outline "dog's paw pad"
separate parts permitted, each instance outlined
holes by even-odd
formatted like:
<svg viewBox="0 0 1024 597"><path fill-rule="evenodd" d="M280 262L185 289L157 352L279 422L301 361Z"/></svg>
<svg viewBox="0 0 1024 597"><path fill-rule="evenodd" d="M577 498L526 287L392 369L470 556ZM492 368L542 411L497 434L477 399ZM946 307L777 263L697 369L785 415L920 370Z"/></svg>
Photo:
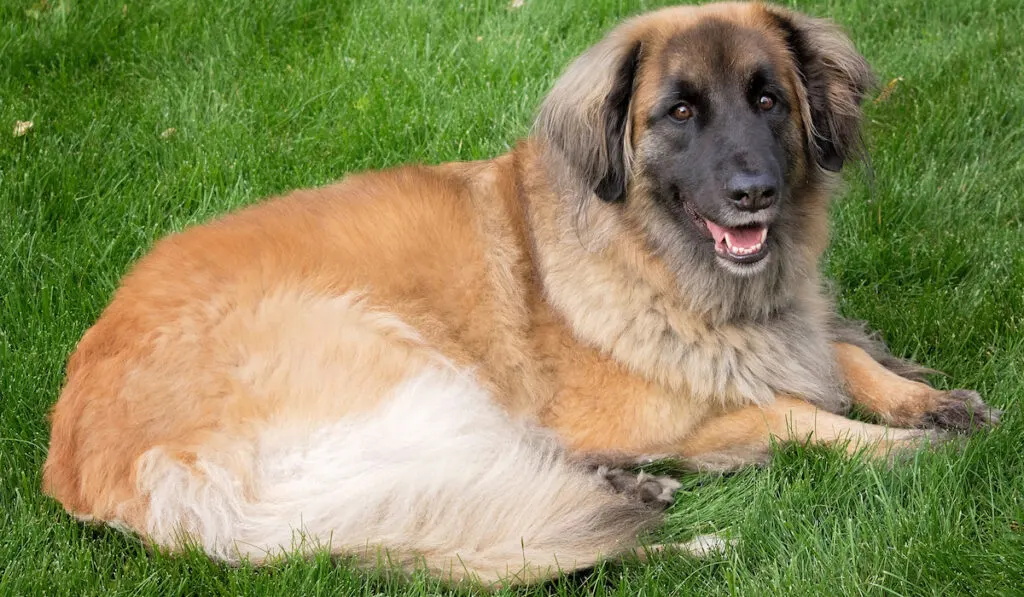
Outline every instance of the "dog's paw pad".
<svg viewBox="0 0 1024 597"><path fill-rule="evenodd" d="M652 504L663 504L664 508L672 503L676 491L681 487L681 483L671 477L663 476L655 476L644 473L640 473L637 477L637 493L643 503Z"/></svg>

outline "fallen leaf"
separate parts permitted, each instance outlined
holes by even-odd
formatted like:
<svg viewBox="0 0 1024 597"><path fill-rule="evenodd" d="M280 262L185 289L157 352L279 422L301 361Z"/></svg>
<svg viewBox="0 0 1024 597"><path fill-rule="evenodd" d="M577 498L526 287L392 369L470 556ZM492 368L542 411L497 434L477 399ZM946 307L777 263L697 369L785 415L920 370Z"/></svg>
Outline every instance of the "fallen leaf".
<svg viewBox="0 0 1024 597"><path fill-rule="evenodd" d="M509 8L514 9L520 8L525 5L525 0L512 0L509 6Z"/></svg>
<svg viewBox="0 0 1024 597"><path fill-rule="evenodd" d="M904 77L896 77L887 83L873 103L878 104L887 101L895 90L899 83L903 81Z"/></svg>
<svg viewBox="0 0 1024 597"><path fill-rule="evenodd" d="M477 42L481 42L483 39L483 37L481 36L477 36L476 40Z"/></svg>
<svg viewBox="0 0 1024 597"><path fill-rule="evenodd" d="M166 129L159 135L161 139L167 139L176 134L176 128L171 127Z"/></svg>
<svg viewBox="0 0 1024 597"><path fill-rule="evenodd" d="M13 130L13 137L21 137L27 134L34 126L34 121L20 121L20 120L15 123Z"/></svg>

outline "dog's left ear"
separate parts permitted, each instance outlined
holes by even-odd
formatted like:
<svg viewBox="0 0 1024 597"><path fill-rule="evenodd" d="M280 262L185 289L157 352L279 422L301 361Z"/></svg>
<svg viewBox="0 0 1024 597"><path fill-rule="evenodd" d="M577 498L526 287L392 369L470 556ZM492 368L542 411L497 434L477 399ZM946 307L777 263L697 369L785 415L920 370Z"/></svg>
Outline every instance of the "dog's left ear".
<svg viewBox="0 0 1024 597"><path fill-rule="evenodd" d="M875 86L875 78L866 60L855 48L845 33L833 23L772 6L764 6L771 18L782 33L798 69L806 96L804 117L809 146L815 160L823 169L834 172L839 171L847 159L863 152L863 141L861 135L862 110L861 105L865 95Z"/></svg>
<svg viewBox="0 0 1024 597"><path fill-rule="evenodd" d="M630 105L643 44L630 38L622 30L617 30L575 60L557 81L541 106L534 128L534 135L543 141L549 151L556 151L566 163L575 182L604 201L611 203L625 201L632 151L630 136Z"/></svg>

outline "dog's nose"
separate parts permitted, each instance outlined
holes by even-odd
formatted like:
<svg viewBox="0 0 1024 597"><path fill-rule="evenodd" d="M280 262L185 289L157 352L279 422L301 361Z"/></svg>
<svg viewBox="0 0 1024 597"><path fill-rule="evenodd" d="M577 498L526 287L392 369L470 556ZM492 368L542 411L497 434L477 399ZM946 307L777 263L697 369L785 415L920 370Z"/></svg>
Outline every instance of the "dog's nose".
<svg viewBox="0 0 1024 597"><path fill-rule="evenodd" d="M774 203L777 193L777 185L776 178L769 174L753 174L741 173L733 176L730 180L726 189L729 197L738 208L744 211L758 211L768 208Z"/></svg>

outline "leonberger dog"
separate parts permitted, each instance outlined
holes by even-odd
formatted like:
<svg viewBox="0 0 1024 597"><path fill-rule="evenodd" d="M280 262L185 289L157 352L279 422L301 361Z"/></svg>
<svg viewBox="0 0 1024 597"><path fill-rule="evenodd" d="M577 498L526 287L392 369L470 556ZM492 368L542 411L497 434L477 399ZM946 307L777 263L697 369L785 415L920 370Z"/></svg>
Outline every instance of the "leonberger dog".
<svg viewBox="0 0 1024 597"><path fill-rule="evenodd" d="M874 79L867 63L836 25L778 7L740 3L666 8L625 21L571 64L544 99L531 134L508 153L487 161L406 167L351 176L327 187L293 192L163 239L133 268L98 321L87 331L68 362L66 386L55 406L43 488L76 517L132 530L153 546L174 551L194 544L218 560L261 562L285 553L323 550L366 563L386 561L408 570L421 566L446 579L497 583L532 582L637 551L679 484L669 478L631 472L634 464L667 456L699 470L727 471L768 460L775 440L834 444L837 448L881 459L998 420L974 391L933 389L920 380L921 368L893 357L861 328L838 317L818 270L828 237L827 208L842 166L860 153L861 104ZM846 418L852 404L874 413L880 425Z"/></svg>

